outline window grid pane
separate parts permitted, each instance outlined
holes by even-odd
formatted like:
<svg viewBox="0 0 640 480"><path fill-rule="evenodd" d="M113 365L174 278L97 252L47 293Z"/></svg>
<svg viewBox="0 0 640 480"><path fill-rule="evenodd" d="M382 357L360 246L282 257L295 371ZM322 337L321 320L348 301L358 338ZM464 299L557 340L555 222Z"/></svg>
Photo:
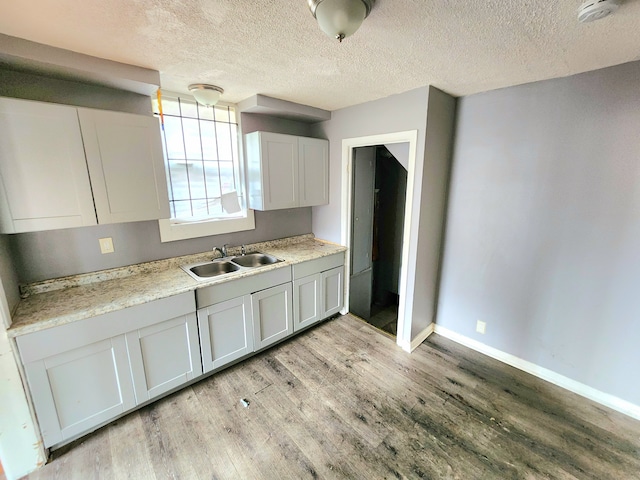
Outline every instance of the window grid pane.
<svg viewBox="0 0 640 480"><path fill-rule="evenodd" d="M243 212L228 214L223 209L221 196L226 193L237 191L238 200L241 206L247 205L241 188L238 150L237 124L235 120L235 111L232 107L219 105L212 108L203 107L192 101L179 98L170 98L163 101L164 125L163 132L170 201L171 218L185 220L202 220L208 218L229 218L244 216Z"/></svg>

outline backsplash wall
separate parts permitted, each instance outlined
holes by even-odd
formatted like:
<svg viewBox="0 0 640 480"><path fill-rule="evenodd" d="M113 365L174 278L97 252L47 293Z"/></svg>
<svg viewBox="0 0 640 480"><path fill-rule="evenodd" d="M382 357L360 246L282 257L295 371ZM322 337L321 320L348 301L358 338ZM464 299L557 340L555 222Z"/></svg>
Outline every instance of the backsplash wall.
<svg viewBox="0 0 640 480"><path fill-rule="evenodd" d="M311 207L263 212L255 211L256 228L249 231L162 243L159 234L158 221L150 221L126 223L8 235L11 254L19 284L30 283L47 279L89 272L207 251L216 246L227 244L234 246L311 233ZM104 237L113 237L115 253L101 255L98 239Z"/></svg>

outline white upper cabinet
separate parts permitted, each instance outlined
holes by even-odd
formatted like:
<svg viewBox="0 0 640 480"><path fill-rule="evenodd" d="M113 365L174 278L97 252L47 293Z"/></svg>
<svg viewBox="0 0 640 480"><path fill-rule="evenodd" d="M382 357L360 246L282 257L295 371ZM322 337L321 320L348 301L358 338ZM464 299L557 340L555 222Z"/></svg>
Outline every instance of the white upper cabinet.
<svg viewBox="0 0 640 480"><path fill-rule="evenodd" d="M167 187L159 126L156 118L117 112L80 108L78 112L86 156L99 224L151 220L170 217Z"/></svg>
<svg viewBox="0 0 640 480"><path fill-rule="evenodd" d="M97 222L76 108L67 106L4 98L0 98L0 233L11 233L95 225Z"/></svg>
<svg viewBox="0 0 640 480"><path fill-rule="evenodd" d="M328 159L328 140L300 137L298 139L299 163L299 206L302 207L328 204L329 180L328 174L329 170Z"/></svg>
<svg viewBox="0 0 640 480"><path fill-rule="evenodd" d="M263 132L253 132L245 136L249 201L249 207L258 210L270 210L328 204L328 141L326 140Z"/></svg>
<svg viewBox="0 0 640 480"><path fill-rule="evenodd" d="M169 218L168 196L158 121L153 117L6 98L0 98L0 233L14 233L85 226L110 223Z"/></svg>
<svg viewBox="0 0 640 480"><path fill-rule="evenodd" d="M247 135L247 168L249 187L249 206L254 209L261 210L271 210L298 207L298 148L297 137L286 135L257 132Z"/></svg>

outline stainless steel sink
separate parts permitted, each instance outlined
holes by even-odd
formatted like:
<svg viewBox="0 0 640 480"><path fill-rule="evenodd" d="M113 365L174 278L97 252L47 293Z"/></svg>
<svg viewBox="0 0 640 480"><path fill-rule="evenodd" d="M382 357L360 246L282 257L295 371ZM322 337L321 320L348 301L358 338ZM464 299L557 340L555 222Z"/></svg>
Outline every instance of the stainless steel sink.
<svg viewBox="0 0 640 480"><path fill-rule="evenodd" d="M184 265L181 267L185 272L198 281L203 281L218 276L237 273L248 270L284 261L273 256L259 252L253 252L248 254L234 257L226 257L196 264Z"/></svg>
<svg viewBox="0 0 640 480"><path fill-rule="evenodd" d="M249 268L253 268L272 264L277 263L283 261L279 259L270 255L259 252L254 252L245 255L233 257L231 260L234 263L243 267Z"/></svg>
<svg viewBox="0 0 640 480"><path fill-rule="evenodd" d="M240 266L225 260L223 261L215 261L193 266L187 269L187 273L191 272L193 274L198 277L204 278L208 278L233 272L240 270Z"/></svg>

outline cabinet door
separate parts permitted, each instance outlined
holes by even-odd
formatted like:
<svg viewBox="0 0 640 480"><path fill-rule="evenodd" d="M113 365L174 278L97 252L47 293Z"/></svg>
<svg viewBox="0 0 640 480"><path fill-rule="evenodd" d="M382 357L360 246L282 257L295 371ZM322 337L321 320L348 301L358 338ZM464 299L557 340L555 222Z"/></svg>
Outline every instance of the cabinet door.
<svg viewBox="0 0 640 480"><path fill-rule="evenodd" d="M89 430L111 419L135 406L135 399L127 355L125 336L120 336L98 342L26 364L25 369L46 448Z"/></svg>
<svg viewBox="0 0 640 480"><path fill-rule="evenodd" d="M299 207L322 205L329 203L329 174L328 151L328 140L300 137L298 138L299 149Z"/></svg>
<svg viewBox="0 0 640 480"><path fill-rule="evenodd" d="M321 273L322 283L323 310L322 319L339 312L343 308L344 292L343 282L344 280L344 267L342 266Z"/></svg>
<svg viewBox="0 0 640 480"><path fill-rule="evenodd" d="M126 339L137 402L139 404L173 389L202 374L196 314L194 313L169 320L144 328L126 334Z"/></svg>
<svg viewBox="0 0 640 480"><path fill-rule="evenodd" d="M78 110L98 219L99 224L159 219L170 217L166 178L158 118L117 112L96 110L82 108Z"/></svg>
<svg viewBox="0 0 640 480"><path fill-rule="evenodd" d="M203 367L205 373L213 370L253 352L254 341L253 336L253 327L251 315L251 295L247 295L229 300L198 310L198 322L200 334Z"/></svg>
<svg viewBox="0 0 640 480"><path fill-rule="evenodd" d="M0 98L0 233L13 233L94 225L97 223L77 113L73 107L5 98Z"/></svg>
<svg viewBox="0 0 640 480"><path fill-rule="evenodd" d="M323 312L322 299L322 279L321 274L317 274L298 279L293 282L293 297L294 319L294 331L297 331L315 323L320 320Z"/></svg>
<svg viewBox="0 0 640 480"><path fill-rule="evenodd" d="M298 146L297 137L293 136L261 132L260 143L261 141L262 184L264 200L264 210L271 210L298 207L299 190L298 171Z"/></svg>
<svg viewBox="0 0 640 480"><path fill-rule="evenodd" d="M292 286L290 282L282 285L277 286L255 293L251 295L252 312L254 329L254 346L256 351L274 343L284 338L293 333L292 302Z"/></svg>

